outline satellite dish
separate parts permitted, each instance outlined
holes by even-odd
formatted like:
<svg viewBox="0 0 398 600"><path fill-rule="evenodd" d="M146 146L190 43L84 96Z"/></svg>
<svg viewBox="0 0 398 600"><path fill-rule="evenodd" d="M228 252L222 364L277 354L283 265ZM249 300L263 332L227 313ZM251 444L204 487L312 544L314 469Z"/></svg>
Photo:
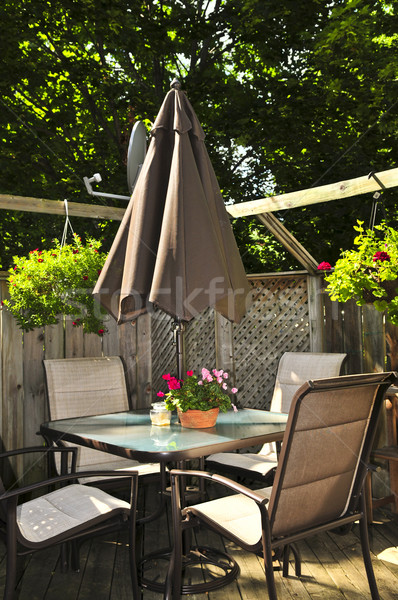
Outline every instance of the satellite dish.
<svg viewBox="0 0 398 600"><path fill-rule="evenodd" d="M134 126L130 137L127 155L127 180L129 193L132 193L142 167L146 153L146 129L144 125L141 121L137 121Z"/></svg>

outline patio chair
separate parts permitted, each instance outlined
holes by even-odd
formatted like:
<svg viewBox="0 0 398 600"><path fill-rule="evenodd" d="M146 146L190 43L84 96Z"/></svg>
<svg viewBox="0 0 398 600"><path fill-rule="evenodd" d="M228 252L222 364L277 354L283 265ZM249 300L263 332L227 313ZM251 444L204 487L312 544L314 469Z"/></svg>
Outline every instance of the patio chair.
<svg viewBox="0 0 398 600"><path fill-rule="evenodd" d="M397 373L374 373L346 376L307 382L295 394L291 406L273 487L254 491L223 476L197 471L189 474L220 484L238 493L181 509L180 478L188 474L183 470L171 470L174 547L167 580L166 599L179 598L181 589L183 554L182 534L199 525L216 531L244 549L263 556L269 599L277 600L277 596L272 562L277 557L283 562L283 575L288 576L290 547L296 542L324 531L338 529L340 533L347 532L355 521L359 521L361 548L372 599L379 600L370 554L364 496L364 486L370 454L383 398L387 389L398 377ZM295 546L296 574L300 576L300 554Z"/></svg>
<svg viewBox="0 0 398 600"><path fill-rule="evenodd" d="M99 488L76 483L76 473L65 473L67 461L75 465L76 448L47 448L43 446L15 450L1 453L0 458L2 462L18 455L32 453L61 454L64 459L72 456L72 460L62 460L62 470L64 474L17 489L12 488L6 491L0 478L0 534L6 545L6 577L3 600L12 600L15 594L17 561L19 557L52 546L61 545L61 567L64 572L69 565L68 552L72 546L71 567L77 571L79 567L77 540L115 530L121 527L129 526L129 559L133 598L139 598L136 565L135 540L137 489L138 475L133 471L123 472L105 471L101 473L107 478L116 477L127 479L130 484L130 498L129 502L114 497ZM98 471L87 471L83 474L88 478ZM43 488L50 488L53 490L43 494ZM34 499L25 500L27 496Z"/></svg>
<svg viewBox="0 0 398 600"><path fill-rule="evenodd" d="M343 353L286 352L282 356L279 363L270 407L270 411L288 413L294 395L303 383L311 379L317 379L336 376L340 375L342 367L347 355ZM206 469L216 472L227 473L244 479L260 481L271 485L278 459L278 449L276 443L265 443L258 453L250 452L241 453L233 452L216 453L206 457Z"/></svg>
<svg viewBox="0 0 398 600"><path fill-rule="evenodd" d="M84 416L126 411L130 410L129 399L123 362L119 356L110 357L51 359L43 361L46 379L47 396L50 420L56 420ZM133 469L138 472L139 476L158 476L160 472L160 466L156 463L150 463L146 464L133 460L116 456L99 450L79 446L76 470L104 470ZM113 487L119 483L112 479L108 482L101 478L101 487ZM68 446L72 444L59 440L58 445ZM79 478L80 483L84 483L84 479ZM59 474L59 463L56 470Z"/></svg>

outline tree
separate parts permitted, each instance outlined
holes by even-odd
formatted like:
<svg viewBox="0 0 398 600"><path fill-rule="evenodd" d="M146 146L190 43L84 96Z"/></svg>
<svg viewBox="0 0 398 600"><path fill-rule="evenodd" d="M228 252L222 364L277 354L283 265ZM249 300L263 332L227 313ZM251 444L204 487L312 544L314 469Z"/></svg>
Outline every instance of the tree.
<svg viewBox="0 0 398 600"><path fill-rule="evenodd" d="M395 99L397 14L395 7L380 0L339 0L328 3L316 0L299 3L291 0L217 0L213 2L174 0L20 0L4 0L0 7L2 61L0 68L2 153L0 175L0 193L90 202L81 178L99 171L103 178L102 190L126 194L126 155L130 130L138 118L149 128L175 75L181 80L207 135L206 144L226 202L237 202L353 177L395 165L397 113ZM333 262L357 218L369 215L371 199L361 199L283 212L278 215L314 256ZM1 211L0 234L5 242L1 255L2 268L8 267L14 254L47 244L61 232L63 219ZM247 269L256 272L298 267L254 218L233 223ZM119 223L78 221L78 233L106 237L105 246L110 244ZM396 218L395 192L383 194L389 220Z"/></svg>

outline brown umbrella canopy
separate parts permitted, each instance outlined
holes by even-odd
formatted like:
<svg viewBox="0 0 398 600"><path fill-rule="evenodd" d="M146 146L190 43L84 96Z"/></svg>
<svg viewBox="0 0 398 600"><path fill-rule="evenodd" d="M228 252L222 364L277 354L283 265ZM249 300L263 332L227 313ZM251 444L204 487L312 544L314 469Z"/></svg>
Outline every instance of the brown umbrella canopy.
<svg viewBox="0 0 398 600"><path fill-rule="evenodd" d="M210 305L231 321L239 322L246 311L250 296L248 283L214 171L205 148L203 130L185 93L178 89L172 89L166 96L151 132L152 139L133 194L103 269L93 292L102 304L120 323L134 319L153 305L182 321L188 321Z"/></svg>

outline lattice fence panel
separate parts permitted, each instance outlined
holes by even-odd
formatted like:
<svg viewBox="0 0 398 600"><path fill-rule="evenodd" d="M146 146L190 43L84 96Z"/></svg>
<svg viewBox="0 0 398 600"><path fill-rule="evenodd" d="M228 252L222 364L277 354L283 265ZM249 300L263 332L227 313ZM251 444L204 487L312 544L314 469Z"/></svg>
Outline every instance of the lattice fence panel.
<svg viewBox="0 0 398 600"><path fill-rule="evenodd" d="M310 340L308 310L308 300L306 275L293 277L269 277L250 280L254 295L254 302L240 324L234 326L234 351L236 384L239 390L238 399L241 406L263 409L269 409L270 401L272 396L278 363L282 354L287 351L310 351Z"/></svg>
<svg viewBox="0 0 398 600"><path fill-rule="evenodd" d="M177 370L176 351L176 347L173 340L173 318L162 311L158 310L152 313L151 324L151 338L152 360L152 395L153 401L157 401L156 393L160 390L167 392L167 387L162 378L162 374L169 373L176 374Z"/></svg>
<svg viewBox="0 0 398 600"><path fill-rule="evenodd" d="M214 324L214 309L207 309L188 323L185 336L186 362L187 369L194 370L195 373L199 373L203 367L211 369L216 367L215 327Z"/></svg>

